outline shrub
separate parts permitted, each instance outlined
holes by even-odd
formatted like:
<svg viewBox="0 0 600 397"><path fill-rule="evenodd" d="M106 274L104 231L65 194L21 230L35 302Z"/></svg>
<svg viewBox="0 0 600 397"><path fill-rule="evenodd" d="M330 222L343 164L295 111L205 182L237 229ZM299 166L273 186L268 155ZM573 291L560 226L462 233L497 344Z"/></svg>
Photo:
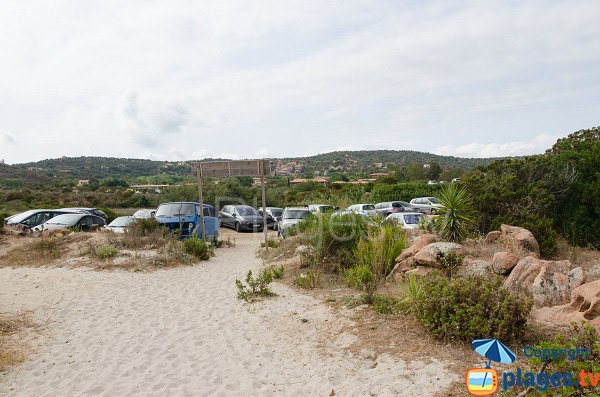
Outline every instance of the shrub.
<svg viewBox="0 0 600 397"><path fill-rule="evenodd" d="M370 264L362 264L358 264L344 272L344 279L348 285L365 292L365 303L371 304L377 287L377 282L371 268Z"/></svg>
<svg viewBox="0 0 600 397"><path fill-rule="evenodd" d="M267 271L270 271L273 278L274 279L280 279L283 277L284 273L284 269L283 265L279 265L281 266L272 266L267 268Z"/></svg>
<svg viewBox="0 0 600 397"><path fill-rule="evenodd" d="M210 256L208 246L205 242L200 239L194 237L187 239L184 243L184 248L186 253L195 257L201 260L208 260Z"/></svg>
<svg viewBox="0 0 600 397"><path fill-rule="evenodd" d="M267 242L267 246L270 248L277 248L279 245L279 241L274 239L268 239ZM261 242L261 247L264 248L265 246L265 242Z"/></svg>
<svg viewBox="0 0 600 397"><path fill-rule="evenodd" d="M447 278L451 278L455 270L461 266L464 258L460 256L453 252L448 252L450 253L446 254L439 252L435 255L440 265L445 272Z"/></svg>
<svg viewBox="0 0 600 397"><path fill-rule="evenodd" d="M152 260L152 265L159 267L175 266L180 265L189 265L194 261L194 257L186 252L184 245L181 241L175 240L165 240L167 241L166 245L159 249L159 253Z"/></svg>
<svg viewBox="0 0 600 397"><path fill-rule="evenodd" d="M376 312L382 314L395 314L400 313L404 311L403 307L402 302L395 298L390 296L384 295L379 295L375 294L372 299L372 309Z"/></svg>
<svg viewBox="0 0 600 397"><path fill-rule="evenodd" d="M117 255L119 251L118 248L115 247L111 245L104 245L106 246L102 246L95 248L94 253L96 257L103 259L108 259L113 257Z"/></svg>
<svg viewBox="0 0 600 397"><path fill-rule="evenodd" d="M463 340L467 341L479 338L497 338L504 341L518 340L523 337L528 315L532 307L531 300L523 296L514 294L502 287L502 280L498 278L491 281L478 277L459 278L450 280L443 277L425 278L423 285L423 294L420 298L415 308L415 314L420 323L437 337L446 340Z"/></svg>
<svg viewBox="0 0 600 397"><path fill-rule="evenodd" d="M158 230L160 226L159 222L154 219L149 218L147 219L138 219L127 227L126 233L130 234L130 235L139 237L143 236L147 236L153 233Z"/></svg>
<svg viewBox="0 0 600 397"><path fill-rule="evenodd" d="M438 197L443 207L438 209L439 216L436 218L435 223L442 237L451 241L460 242L465 238L469 231L469 228L472 222L472 206L471 199L464 188L459 189L455 183L450 183L441 191Z"/></svg>
<svg viewBox="0 0 600 397"><path fill-rule="evenodd" d="M401 302L409 313L415 311L415 308L424 297L424 289L420 281L417 276L413 275L409 275L406 280L406 282L401 288L400 292L401 298Z"/></svg>
<svg viewBox="0 0 600 397"><path fill-rule="evenodd" d="M312 289L320 287L320 276L316 271L310 270L303 272L297 276L294 280L295 285L301 288L308 289Z"/></svg>
<svg viewBox="0 0 600 397"><path fill-rule="evenodd" d="M59 258L61 254L61 249L56 239L44 237L34 242L33 242L31 246L34 251L43 255L43 256L47 256L53 259Z"/></svg>
<svg viewBox="0 0 600 397"><path fill-rule="evenodd" d="M254 277L252 271L248 271L245 281L247 282L245 284L237 278L235 282L238 291L237 298L250 303L254 301L258 297L267 297L275 295L268 286L273 280L272 273L266 269L262 269L257 277Z"/></svg>

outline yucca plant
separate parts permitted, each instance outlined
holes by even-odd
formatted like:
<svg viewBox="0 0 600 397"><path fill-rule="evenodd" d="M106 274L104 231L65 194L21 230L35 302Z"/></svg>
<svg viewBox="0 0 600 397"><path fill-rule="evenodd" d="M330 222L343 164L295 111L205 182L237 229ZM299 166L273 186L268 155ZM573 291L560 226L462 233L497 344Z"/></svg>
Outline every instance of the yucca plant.
<svg viewBox="0 0 600 397"><path fill-rule="evenodd" d="M442 237L454 242L461 242L467 235L473 220L472 216L473 212L472 201L465 188L458 188L454 182L446 186L437 197L443 206L437 210L439 215L435 221L435 225Z"/></svg>
<svg viewBox="0 0 600 397"><path fill-rule="evenodd" d="M413 311L415 306L421 301L424 295L424 289L417 276L410 274L406 280L406 284L403 285L401 289L402 303L408 306L408 311Z"/></svg>

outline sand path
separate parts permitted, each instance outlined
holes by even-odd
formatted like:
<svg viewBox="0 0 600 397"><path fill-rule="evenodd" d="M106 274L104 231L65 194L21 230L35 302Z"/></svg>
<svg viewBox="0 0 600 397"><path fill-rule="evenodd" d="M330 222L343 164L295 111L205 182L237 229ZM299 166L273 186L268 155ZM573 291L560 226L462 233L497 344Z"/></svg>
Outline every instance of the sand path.
<svg viewBox="0 0 600 397"><path fill-rule="evenodd" d="M353 356L343 348L354 342L356 337L339 330L351 320L312 298L280 284L274 285L278 297L246 306L236 299L235 278L242 277L247 269L260 267L260 261L253 255L259 241L251 236L238 240L237 247L220 249L216 257L199 265L146 273L134 273L122 271L100 272L84 269L46 268L0 269L0 311L32 310L36 319L47 324L41 337L34 341L34 351L25 363L0 377L0 395L19 396L124 396L139 395L162 396L271 396L327 396L333 388L337 396L429 396L459 378L438 361L408 363L389 356L369 357L368 352L361 356Z"/></svg>

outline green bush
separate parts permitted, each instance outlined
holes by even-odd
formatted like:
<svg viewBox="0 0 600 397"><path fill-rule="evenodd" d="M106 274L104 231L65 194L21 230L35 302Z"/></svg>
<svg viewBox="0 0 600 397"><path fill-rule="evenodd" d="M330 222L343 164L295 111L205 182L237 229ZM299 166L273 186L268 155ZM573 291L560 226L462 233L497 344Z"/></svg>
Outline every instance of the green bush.
<svg viewBox="0 0 600 397"><path fill-rule="evenodd" d="M106 246L102 246L95 248L94 252L96 257L103 259L108 259L113 257L117 255L119 251L116 247L109 245L104 245Z"/></svg>
<svg viewBox="0 0 600 397"><path fill-rule="evenodd" d="M245 281L246 281L246 285L238 279L235 280L235 284L238 291L237 297L241 300L251 303L258 297L267 297L275 295L269 287L269 285L273 280L272 272L266 269L262 269L257 277L254 277L252 271L248 271Z"/></svg>
<svg viewBox="0 0 600 397"><path fill-rule="evenodd" d="M348 286L358 289L365 292L365 303L369 304L373 302L373 298L377 288L377 282L369 263L364 263L362 264L358 264L349 269L345 270L344 275L344 279Z"/></svg>
<svg viewBox="0 0 600 397"><path fill-rule="evenodd" d="M208 246L203 240L196 238L188 238L184 243L184 248L186 253L195 257L201 260L207 260L210 258L210 254Z"/></svg>
<svg viewBox="0 0 600 397"><path fill-rule="evenodd" d="M522 295L514 294L502 287L502 280L498 278L491 281L480 277L459 278L450 280L444 277L424 278L422 295L415 308L415 314L420 323L436 337L446 340L461 340L468 341L480 338L497 338L504 341L520 340L524 333L528 315L532 307L531 300Z"/></svg>
<svg viewBox="0 0 600 397"><path fill-rule="evenodd" d="M270 266L265 270L271 272L271 275L273 279L280 279L283 277L284 273L284 269L283 265L279 265L281 266Z"/></svg>
<svg viewBox="0 0 600 397"><path fill-rule="evenodd" d="M415 311L417 306L421 301L424 297L424 288L419 278L415 275L412 274L407 277L406 282L402 286L400 290L401 302L406 309L406 311L411 313Z"/></svg>

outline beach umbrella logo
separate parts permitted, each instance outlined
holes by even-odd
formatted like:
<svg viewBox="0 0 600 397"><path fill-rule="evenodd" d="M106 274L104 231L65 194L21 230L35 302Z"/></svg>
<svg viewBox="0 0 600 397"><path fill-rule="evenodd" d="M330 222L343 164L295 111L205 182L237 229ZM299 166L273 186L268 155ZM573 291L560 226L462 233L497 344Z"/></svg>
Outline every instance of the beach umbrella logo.
<svg viewBox="0 0 600 397"><path fill-rule="evenodd" d="M496 393L498 389L498 375L496 371L490 367L492 361L499 363L510 364L516 360L516 354L513 352L498 339L479 339L472 342L472 346L475 351L486 359L485 364L485 368L472 368L467 371L466 378L466 382L467 390L470 394L478 396L488 396Z"/></svg>

